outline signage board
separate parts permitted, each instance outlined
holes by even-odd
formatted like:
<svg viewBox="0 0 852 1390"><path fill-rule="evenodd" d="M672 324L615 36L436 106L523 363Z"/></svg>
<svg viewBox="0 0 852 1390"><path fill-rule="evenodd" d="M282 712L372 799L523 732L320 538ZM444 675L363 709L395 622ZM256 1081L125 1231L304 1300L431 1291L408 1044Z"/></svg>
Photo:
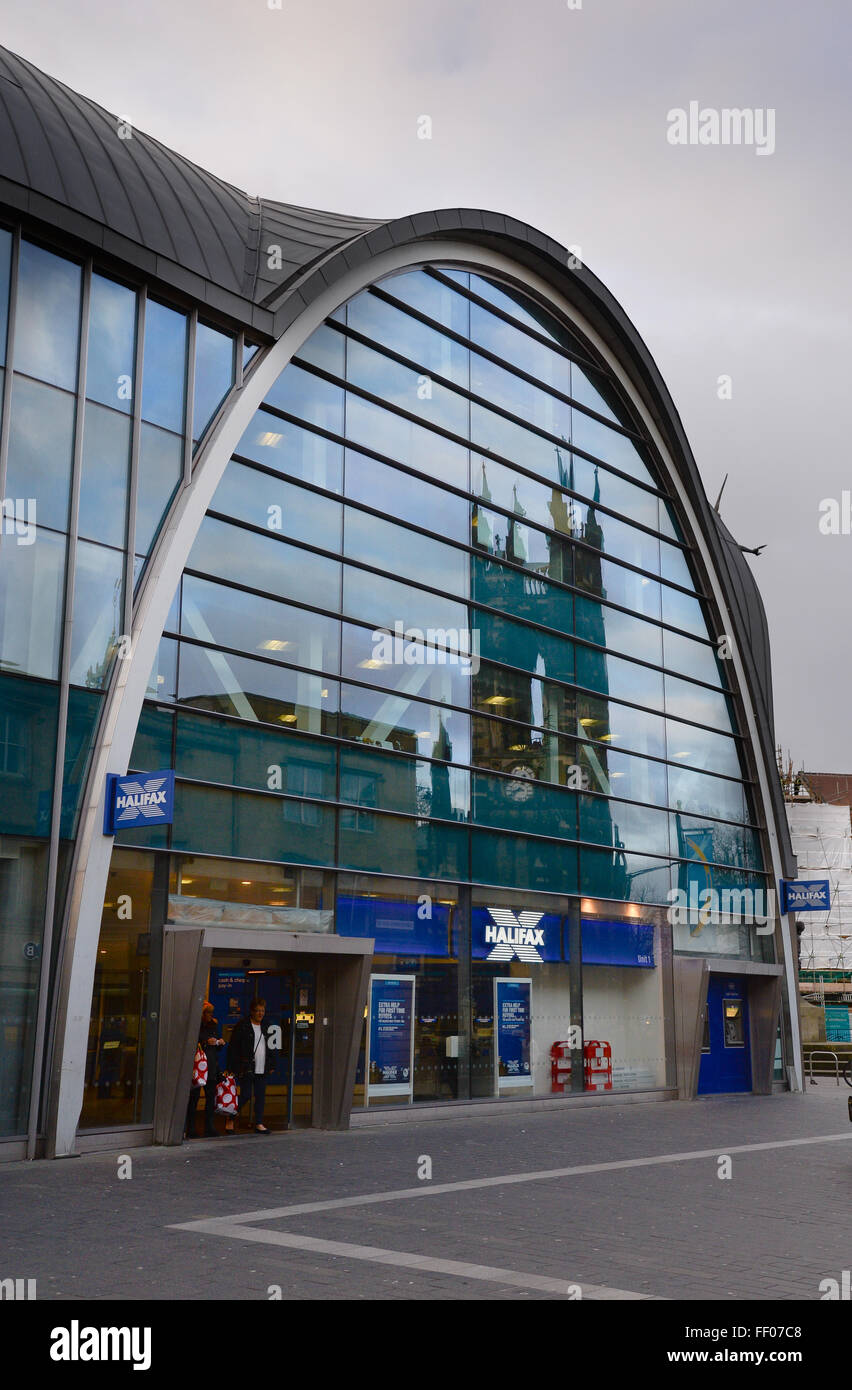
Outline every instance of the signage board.
<svg viewBox="0 0 852 1390"><path fill-rule="evenodd" d="M499 977L494 980L494 1039L495 1094L499 1095L504 1090L519 1087L531 1087L533 1083L531 1064L532 1051L531 978Z"/></svg>
<svg viewBox="0 0 852 1390"><path fill-rule="evenodd" d="M124 776L113 774L107 776L104 834L113 835L119 830L144 826L171 824L173 820L175 774L173 770L162 770L155 772L145 772Z"/></svg>
<svg viewBox="0 0 852 1390"><path fill-rule="evenodd" d="M831 904L830 880L781 880L782 898L782 912L829 911Z"/></svg>
<svg viewBox="0 0 852 1390"><path fill-rule="evenodd" d="M366 1084L366 1102L387 1097L406 1096L413 1101L414 1016L415 975L373 974L370 980L367 1027Z"/></svg>

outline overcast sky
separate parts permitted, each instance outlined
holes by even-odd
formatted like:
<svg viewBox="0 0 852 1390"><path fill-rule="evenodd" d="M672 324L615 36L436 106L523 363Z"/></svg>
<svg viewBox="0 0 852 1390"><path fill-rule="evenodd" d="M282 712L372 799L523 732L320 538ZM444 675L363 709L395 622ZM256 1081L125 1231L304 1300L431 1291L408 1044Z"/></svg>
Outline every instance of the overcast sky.
<svg viewBox="0 0 852 1390"><path fill-rule="evenodd" d="M798 766L851 771L849 614L852 591L852 535L821 535L819 503L852 488L847 427L852 356L850 137L852 133L852 7L847 0L615 0L481 0L308 0L271 9L267 0L68 0L0 1L2 43L196 162L255 195L375 218L456 205L495 209L525 220L564 244L580 245L583 260L622 304L650 348L680 411L711 501L729 472L721 513L741 544L768 546L752 563L768 610L773 642L777 738ZM753 146L669 144L667 113L695 101L702 107L775 110L775 153L760 156ZM716 385L721 374L732 377L731 400L719 400ZM432 117L432 140L416 138L421 115Z"/></svg>

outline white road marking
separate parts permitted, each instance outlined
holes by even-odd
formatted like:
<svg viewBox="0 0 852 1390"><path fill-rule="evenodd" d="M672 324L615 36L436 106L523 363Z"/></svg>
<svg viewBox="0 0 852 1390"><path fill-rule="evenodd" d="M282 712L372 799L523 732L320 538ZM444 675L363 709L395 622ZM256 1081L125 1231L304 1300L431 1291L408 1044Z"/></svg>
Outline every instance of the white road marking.
<svg viewBox="0 0 852 1390"><path fill-rule="evenodd" d="M569 1280L536 1275L514 1270L438 1258L406 1252L265 1230L223 1220L183 1224L169 1228L289 1248L326 1256L365 1261L410 1269L425 1273L433 1273L541 1291L570 1300L572 1288L582 1288L582 1300L654 1300L654 1296Z"/></svg>

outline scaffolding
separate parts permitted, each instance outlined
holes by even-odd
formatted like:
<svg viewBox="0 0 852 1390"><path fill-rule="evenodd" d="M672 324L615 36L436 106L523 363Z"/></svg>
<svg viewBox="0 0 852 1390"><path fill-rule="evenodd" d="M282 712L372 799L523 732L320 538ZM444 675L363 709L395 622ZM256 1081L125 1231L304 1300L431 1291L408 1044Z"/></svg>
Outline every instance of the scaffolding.
<svg viewBox="0 0 852 1390"><path fill-rule="evenodd" d="M804 928L801 938L801 966L803 970L852 970L852 814L849 807L789 799L786 807L793 849L798 861L799 879L828 879L830 886L830 907L828 911L801 913L799 920Z"/></svg>

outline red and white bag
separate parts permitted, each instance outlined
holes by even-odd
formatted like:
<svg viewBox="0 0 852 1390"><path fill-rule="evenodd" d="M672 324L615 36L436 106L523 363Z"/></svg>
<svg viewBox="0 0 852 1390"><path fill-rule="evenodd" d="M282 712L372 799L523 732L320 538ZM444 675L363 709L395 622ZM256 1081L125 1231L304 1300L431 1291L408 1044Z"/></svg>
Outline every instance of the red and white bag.
<svg viewBox="0 0 852 1390"><path fill-rule="evenodd" d="M216 1087L216 1103L215 1108L216 1112L233 1118L238 1115L237 1087L234 1076L227 1072L223 1074Z"/></svg>
<svg viewBox="0 0 852 1390"><path fill-rule="evenodd" d="M207 1085L208 1075L208 1063L205 1051L199 1043L196 1051L193 1068L192 1083L192 1088L199 1088Z"/></svg>

